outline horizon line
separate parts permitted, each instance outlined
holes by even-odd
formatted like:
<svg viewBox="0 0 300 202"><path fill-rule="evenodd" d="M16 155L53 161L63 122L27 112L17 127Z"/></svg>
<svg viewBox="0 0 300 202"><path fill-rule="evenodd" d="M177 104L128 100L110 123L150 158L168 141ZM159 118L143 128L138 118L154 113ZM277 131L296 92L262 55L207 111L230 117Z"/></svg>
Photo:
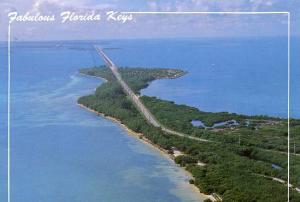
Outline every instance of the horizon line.
<svg viewBox="0 0 300 202"><path fill-rule="evenodd" d="M48 39L42 40L44 39L30 40L14 40L10 41L13 43L24 42L46 42L65 41L98 41L117 40L157 40L162 39L166 40L179 39L195 39L208 38L215 39L213 38L220 39L225 38L229 39L236 38L276 38L287 37L284 35L249 35L245 36L194 36L188 37L190 36L184 37L179 36L173 37L138 37L118 38L105 38L99 39L101 38L95 39ZM291 38L299 38L300 36L300 35L292 35ZM8 41L6 40L0 40L0 43L4 43Z"/></svg>

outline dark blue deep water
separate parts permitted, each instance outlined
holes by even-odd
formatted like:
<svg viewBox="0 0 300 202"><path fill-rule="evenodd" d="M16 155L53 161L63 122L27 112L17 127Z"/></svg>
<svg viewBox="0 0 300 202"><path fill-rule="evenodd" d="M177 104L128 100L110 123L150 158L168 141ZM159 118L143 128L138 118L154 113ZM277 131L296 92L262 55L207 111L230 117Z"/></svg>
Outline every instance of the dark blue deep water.
<svg viewBox="0 0 300 202"><path fill-rule="evenodd" d="M216 112L225 111L253 115L266 115L283 117L287 117L288 95L287 91L288 87L288 53L287 38L256 38L228 39L216 39L206 38L202 39L160 40L155 40L147 41L143 40L121 41L113 43L111 47L122 47L117 50L107 51L114 61L119 65L137 66L158 67L173 67L182 69L188 71L188 74L181 78L173 80L161 80L153 82L148 88L142 91L143 94L160 97L161 98L175 101L176 103L194 106L202 110ZM300 118L300 58L296 56L300 49L300 39L292 39L291 54L291 116Z"/></svg>
<svg viewBox="0 0 300 202"><path fill-rule="evenodd" d="M226 111L247 114L261 114L273 116L287 117L287 40L283 38L204 39L136 40L126 40L87 42L59 42L21 43L13 44L12 52L11 143L11 174L12 200L18 202L29 201L58 202L73 201L117 201L131 202L140 201L194 201L197 197L187 184L188 177L176 166L152 148L129 136L117 124L79 108L76 104L77 97L94 92L95 88L103 82L98 79L81 76L77 72L79 68L98 65L103 63L92 48L91 44L97 43L103 47L115 48L106 52L118 66L173 67L187 70L188 74L176 80L161 80L153 82L142 93L193 106L205 111ZM3 43L0 50L0 82L0 114L0 201L6 201L7 123L6 119L7 113L7 49ZM291 116L300 117L299 95L300 75L299 60L296 56L300 40L292 39Z"/></svg>

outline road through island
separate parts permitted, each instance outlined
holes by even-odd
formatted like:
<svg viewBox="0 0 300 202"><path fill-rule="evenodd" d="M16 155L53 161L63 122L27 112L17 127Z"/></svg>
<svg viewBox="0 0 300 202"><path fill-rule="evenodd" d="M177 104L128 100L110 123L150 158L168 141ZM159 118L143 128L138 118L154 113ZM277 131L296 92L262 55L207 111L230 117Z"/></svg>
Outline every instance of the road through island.
<svg viewBox="0 0 300 202"><path fill-rule="evenodd" d="M159 123L155 117L145 106L140 100L139 98L128 85L124 81L121 76L116 65L112 62L110 58L105 54L103 50L96 46L94 46L98 54L102 57L106 64L110 69L125 93L130 97L130 99L134 104L139 111L151 125L155 126L160 128L165 132L172 135L176 135L181 137L185 137L191 139L199 141L210 141L205 139L195 137L169 129L164 126L160 123Z"/></svg>

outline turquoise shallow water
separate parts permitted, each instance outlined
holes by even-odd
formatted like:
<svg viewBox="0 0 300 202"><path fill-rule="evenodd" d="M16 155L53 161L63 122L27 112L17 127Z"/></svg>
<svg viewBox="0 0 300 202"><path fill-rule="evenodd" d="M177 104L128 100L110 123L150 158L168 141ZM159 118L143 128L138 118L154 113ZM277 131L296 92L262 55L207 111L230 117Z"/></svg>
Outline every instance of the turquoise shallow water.
<svg viewBox="0 0 300 202"><path fill-rule="evenodd" d="M162 156L159 152L129 135L117 124L85 110L76 105L76 101L79 96L93 92L103 81L99 79L82 76L77 73L78 68L94 65L94 61L90 51L65 47L55 47L56 43L46 43L34 44L17 44L13 49L12 58L12 80L11 155L11 191L12 201L41 201L45 202L86 201L117 201L131 202L138 201L179 201L195 201L198 197L188 184L188 176L168 159ZM1 121L0 149L1 153L0 164L0 201L6 201L6 123L5 117L6 109L6 101L5 70L2 68L1 105ZM73 43L69 46L86 47L83 43ZM5 57L5 49L2 47L1 54Z"/></svg>

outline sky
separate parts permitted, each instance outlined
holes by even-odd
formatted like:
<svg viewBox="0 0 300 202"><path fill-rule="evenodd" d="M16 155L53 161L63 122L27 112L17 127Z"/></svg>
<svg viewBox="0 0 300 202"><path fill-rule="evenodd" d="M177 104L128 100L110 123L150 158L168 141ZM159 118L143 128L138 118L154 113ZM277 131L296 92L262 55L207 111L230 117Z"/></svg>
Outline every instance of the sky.
<svg viewBox="0 0 300 202"><path fill-rule="evenodd" d="M1 12L0 17L0 40L3 41L7 40L8 12L18 12L18 14L23 15L27 12L33 15L39 13L42 15L55 15L56 19L54 22L13 22L11 28L13 39L21 41L26 40L86 40L118 38L149 38L198 37L233 37L262 36L287 36L287 14L249 15L222 15L200 14L177 15L133 14L132 20L124 23L106 19L106 12L111 11L203 11L228 11L232 12L245 11L255 12L274 11L287 11L291 13L291 35L296 36L300 36L300 0L179 0L89 0L1 0L0 5ZM61 23L60 13L64 11L70 11L80 15L93 12L101 14L101 20L90 22L71 22Z"/></svg>

